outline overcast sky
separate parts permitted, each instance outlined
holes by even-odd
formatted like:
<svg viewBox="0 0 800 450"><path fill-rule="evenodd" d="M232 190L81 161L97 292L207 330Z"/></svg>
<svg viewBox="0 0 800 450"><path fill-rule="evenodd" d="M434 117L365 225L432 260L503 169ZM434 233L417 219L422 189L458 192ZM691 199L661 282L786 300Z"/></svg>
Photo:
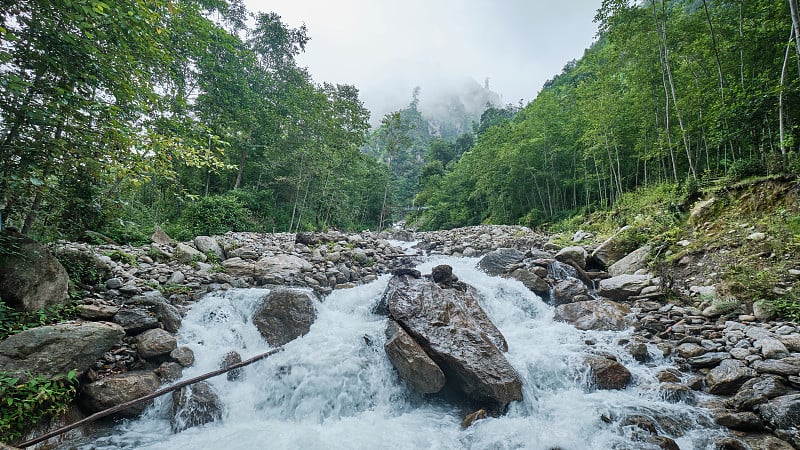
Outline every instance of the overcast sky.
<svg viewBox="0 0 800 450"><path fill-rule="evenodd" d="M348 83L358 87L363 101L373 114L373 123L386 113L404 107L409 103L413 86L422 86L422 102L444 85L460 83L467 77L482 83L488 78L492 90L501 94L504 103L516 103L521 99L527 102L533 99L545 81L556 75L569 60L579 58L594 39L597 28L592 19L602 0L243 0L250 11L277 12L290 27L298 27L305 22L311 38L305 53L298 58L301 65L308 67L316 82Z"/></svg>

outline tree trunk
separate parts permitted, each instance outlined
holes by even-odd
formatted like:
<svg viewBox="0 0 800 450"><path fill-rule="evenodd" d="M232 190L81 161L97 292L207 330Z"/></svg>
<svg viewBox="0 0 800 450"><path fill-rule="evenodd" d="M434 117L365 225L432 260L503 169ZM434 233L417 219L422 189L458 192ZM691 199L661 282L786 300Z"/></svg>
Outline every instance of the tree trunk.
<svg viewBox="0 0 800 450"><path fill-rule="evenodd" d="M786 47L784 60L783 62L780 80L779 99L779 128L780 148L782 160L782 169L785 171L787 167L787 148L785 138L785 121L784 98L784 87L787 71L792 38L795 34L795 28L792 26L789 39L789 43Z"/></svg>
<svg viewBox="0 0 800 450"><path fill-rule="evenodd" d="M792 18L793 27L794 33L795 46L798 58L797 62L799 73L800 71L800 12L798 12L798 4L797 0L789 0L790 11Z"/></svg>
<svg viewBox="0 0 800 450"><path fill-rule="evenodd" d="M710 14L707 5L706 0L702 0L712 40L712 48L715 58L718 70L720 94L723 107L725 106L724 85L724 80L721 63L719 55L717 41Z"/></svg>

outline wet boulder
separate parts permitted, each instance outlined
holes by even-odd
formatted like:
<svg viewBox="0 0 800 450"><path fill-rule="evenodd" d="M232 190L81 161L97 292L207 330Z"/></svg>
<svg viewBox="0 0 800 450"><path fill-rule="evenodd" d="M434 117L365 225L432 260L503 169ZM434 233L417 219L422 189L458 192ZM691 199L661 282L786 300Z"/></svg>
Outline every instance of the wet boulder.
<svg viewBox="0 0 800 450"><path fill-rule="evenodd" d="M616 331L621 331L628 327L626 316L631 312L630 308L625 305L608 300L602 299L598 300L591 300L560 305L556 307L554 317L555 320L566 322L581 330Z"/></svg>
<svg viewBox="0 0 800 450"><path fill-rule="evenodd" d="M631 372L620 363L612 359L600 356L595 357L588 357L586 360L587 365L589 366L592 384L598 389L610 390L611 389L624 389L630 382L632 377Z"/></svg>
<svg viewBox="0 0 800 450"><path fill-rule="evenodd" d="M523 285L536 294L541 297L547 297L549 294L550 287L547 281L532 271L525 269L517 269L510 273L507 277L520 281Z"/></svg>
<svg viewBox="0 0 800 450"><path fill-rule="evenodd" d="M68 291L69 276L63 266L44 246L33 240L14 231L4 231L0 236L0 297L8 306L21 311L32 311L51 306L63 304L69 300Z"/></svg>
<svg viewBox="0 0 800 450"><path fill-rule="evenodd" d="M117 374L83 385L80 399L82 406L90 412L98 412L151 394L159 388L160 381L157 375L151 371L135 371ZM130 407L120 412L121 417L135 417L142 413L152 402L151 400Z"/></svg>
<svg viewBox="0 0 800 450"><path fill-rule="evenodd" d="M253 316L253 323L271 346L281 346L307 333L316 319L316 311L314 305L316 298L312 291L302 289L280 288L271 291L263 297Z"/></svg>
<svg viewBox="0 0 800 450"><path fill-rule="evenodd" d="M479 305L477 290L463 283L444 287L427 279L404 275L392 277L385 293L390 315L423 348L425 352L444 372L447 382L473 400L503 404L522 399L521 379L502 353L507 347L506 341Z"/></svg>
<svg viewBox="0 0 800 450"><path fill-rule="evenodd" d="M588 294L589 292L587 286L579 280L575 278L568 278L559 281L554 285L551 295L552 302L554 306L581 301L585 301L589 299Z"/></svg>
<svg viewBox="0 0 800 450"><path fill-rule="evenodd" d="M508 272L510 267L520 262L525 258L525 254L517 250L509 248L500 248L489 253L482 258L478 263L478 267L489 275L496 276Z"/></svg>
<svg viewBox="0 0 800 450"><path fill-rule="evenodd" d="M199 382L193 385L184 387L172 393L173 405L172 410L171 427L174 432L179 432L189 428L202 425L216 421L222 418L223 404L211 385L206 382Z"/></svg>
<svg viewBox="0 0 800 450"><path fill-rule="evenodd" d="M445 386L445 376L441 369L425 352L421 346L392 319L387 326L387 335L388 339L384 346L386 353L401 378L407 382L411 388L420 393L427 394L439 392Z"/></svg>
<svg viewBox="0 0 800 450"><path fill-rule="evenodd" d="M85 372L91 365L113 346L121 341L126 332L118 325L105 322L69 322L32 328L13 335L0 342L0 368L5 372L23 375L29 373L51 378L57 375L62 375L74 369L81 373Z"/></svg>

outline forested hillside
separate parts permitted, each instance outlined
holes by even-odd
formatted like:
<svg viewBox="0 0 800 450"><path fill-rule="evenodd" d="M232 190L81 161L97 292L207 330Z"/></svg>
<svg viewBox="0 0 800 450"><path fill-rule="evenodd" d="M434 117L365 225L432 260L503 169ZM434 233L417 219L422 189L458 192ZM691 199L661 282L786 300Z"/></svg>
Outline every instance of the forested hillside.
<svg viewBox="0 0 800 450"><path fill-rule="evenodd" d="M0 2L0 186L2 224L42 238L81 238L86 230L97 230L117 240L136 240L160 224L179 237L238 230L291 231L310 228L375 226L387 168L359 152L368 128L368 111L363 107L356 88L348 85L316 84L294 58L310 40L305 27L290 29L276 13L250 14L238 0L160 0L145 2L82 0L7 0Z"/></svg>
<svg viewBox="0 0 800 450"><path fill-rule="evenodd" d="M537 226L580 210L609 205L624 192L653 183L693 184L722 176L735 178L758 174L797 172L800 100L800 46L788 1L733 1L687 0L632 2L625 0L606 0L595 17L601 28L598 40L579 60L568 63L560 74L547 83L536 99L509 121L480 130L475 147L441 175L429 175L416 202L430 207L416 219L420 227L432 229L483 223L516 223Z"/></svg>

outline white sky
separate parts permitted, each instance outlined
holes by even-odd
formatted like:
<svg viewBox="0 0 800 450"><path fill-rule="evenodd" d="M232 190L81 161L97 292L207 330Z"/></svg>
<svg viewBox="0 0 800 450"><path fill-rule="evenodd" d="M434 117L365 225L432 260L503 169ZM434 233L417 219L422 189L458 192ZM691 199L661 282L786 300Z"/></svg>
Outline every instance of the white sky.
<svg viewBox="0 0 800 450"><path fill-rule="evenodd" d="M300 64L308 67L315 81L352 84L359 88L362 100L372 112L373 124L386 113L406 106L410 101L412 88L418 85L422 87L422 102L442 86L455 84L468 77L482 83L488 76L491 89L501 94L504 103L528 102L534 98L546 80L559 73L566 62L580 57L594 39L597 28L592 19L602 0L243 0L250 11L277 12L290 27L298 27L305 22L311 38L305 53L298 58Z"/></svg>

